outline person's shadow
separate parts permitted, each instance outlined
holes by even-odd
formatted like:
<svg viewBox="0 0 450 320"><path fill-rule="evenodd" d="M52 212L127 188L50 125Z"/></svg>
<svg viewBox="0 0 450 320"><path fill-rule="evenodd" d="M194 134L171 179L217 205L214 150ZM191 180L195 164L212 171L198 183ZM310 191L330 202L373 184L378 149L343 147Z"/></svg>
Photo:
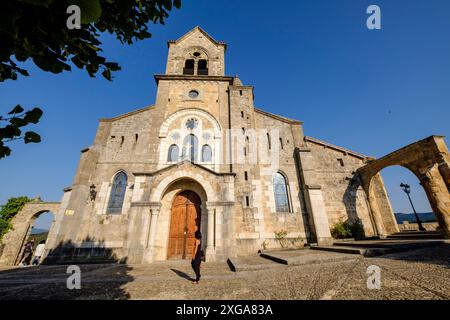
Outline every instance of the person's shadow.
<svg viewBox="0 0 450 320"><path fill-rule="evenodd" d="M190 281L194 281L195 279L190 277L189 275L184 272L174 269L169 269L179 276Z"/></svg>

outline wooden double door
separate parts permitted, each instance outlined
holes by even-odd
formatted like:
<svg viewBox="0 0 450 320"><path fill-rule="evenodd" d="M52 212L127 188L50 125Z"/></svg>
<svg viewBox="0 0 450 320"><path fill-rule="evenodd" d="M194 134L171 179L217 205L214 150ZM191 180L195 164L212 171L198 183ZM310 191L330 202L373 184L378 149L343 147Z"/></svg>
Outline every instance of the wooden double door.
<svg viewBox="0 0 450 320"><path fill-rule="evenodd" d="M167 259L190 259L195 246L195 231L200 230L201 216L201 201L198 195L192 191L183 191L176 196L173 202L171 212L171 218L169 234L169 238Z"/></svg>

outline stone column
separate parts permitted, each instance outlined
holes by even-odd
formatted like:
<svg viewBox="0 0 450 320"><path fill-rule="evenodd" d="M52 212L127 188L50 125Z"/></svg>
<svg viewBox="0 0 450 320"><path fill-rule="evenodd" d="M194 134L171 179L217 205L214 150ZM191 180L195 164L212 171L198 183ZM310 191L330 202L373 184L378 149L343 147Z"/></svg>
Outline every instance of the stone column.
<svg viewBox="0 0 450 320"><path fill-rule="evenodd" d="M439 170L438 165L434 165L425 173L425 177L422 181L422 185L424 188L429 198L430 203L436 214L439 222L440 228L444 234L445 238L450 238L450 194L448 190L447 186Z"/></svg>
<svg viewBox="0 0 450 320"><path fill-rule="evenodd" d="M385 230L381 216L379 212L378 205L376 199L376 197L372 194L371 194L369 190L369 194L368 199L371 213L375 224L375 228L377 233L380 238L386 238L387 235Z"/></svg>
<svg viewBox="0 0 450 320"><path fill-rule="evenodd" d="M329 223L324 201L322 191L320 186L306 186L309 203L310 211L314 225L316 238L318 245L324 246L333 244L333 240L331 235Z"/></svg>
<svg viewBox="0 0 450 320"><path fill-rule="evenodd" d="M215 231L216 233L215 226L215 213L216 207L207 204L208 219L207 224L208 228L207 229L207 236L206 257L206 261L214 261L215 253Z"/></svg>
<svg viewBox="0 0 450 320"><path fill-rule="evenodd" d="M155 240L157 228L157 222L160 209L160 207L151 207L150 210L151 214L150 227L149 234L144 257L144 262L150 263L154 261L155 248L154 247Z"/></svg>

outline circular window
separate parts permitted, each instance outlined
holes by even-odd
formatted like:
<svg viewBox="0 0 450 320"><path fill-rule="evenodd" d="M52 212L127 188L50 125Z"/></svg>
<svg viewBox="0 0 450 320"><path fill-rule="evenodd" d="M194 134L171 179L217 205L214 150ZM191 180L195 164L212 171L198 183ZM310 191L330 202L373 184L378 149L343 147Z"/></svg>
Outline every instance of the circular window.
<svg viewBox="0 0 450 320"><path fill-rule="evenodd" d="M189 93L189 97L192 99L198 98L199 94L199 92L195 90L191 90Z"/></svg>
<svg viewBox="0 0 450 320"><path fill-rule="evenodd" d="M197 128L198 124L198 120L194 118L190 118L192 119L187 120L186 124L186 128L190 129L191 130Z"/></svg>
<svg viewBox="0 0 450 320"><path fill-rule="evenodd" d="M198 52L194 52L193 55L195 57L199 57L201 54Z"/></svg>

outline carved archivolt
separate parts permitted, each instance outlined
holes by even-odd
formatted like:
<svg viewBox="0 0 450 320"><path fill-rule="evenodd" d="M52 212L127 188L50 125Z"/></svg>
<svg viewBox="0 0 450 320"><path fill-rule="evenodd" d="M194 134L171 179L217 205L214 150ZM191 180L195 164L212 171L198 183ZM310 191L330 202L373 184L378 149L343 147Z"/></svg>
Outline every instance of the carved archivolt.
<svg viewBox="0 0 450 320"><path fill-rule="evenodd" d="M189 59L200 60L200 59L204 60L208 60L208 55L207 51L203 48L199 47L192 47L188 49L187 48L185 55L185 59Z"/></svg>

